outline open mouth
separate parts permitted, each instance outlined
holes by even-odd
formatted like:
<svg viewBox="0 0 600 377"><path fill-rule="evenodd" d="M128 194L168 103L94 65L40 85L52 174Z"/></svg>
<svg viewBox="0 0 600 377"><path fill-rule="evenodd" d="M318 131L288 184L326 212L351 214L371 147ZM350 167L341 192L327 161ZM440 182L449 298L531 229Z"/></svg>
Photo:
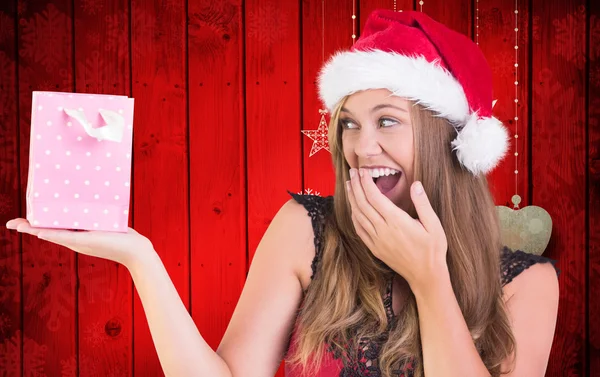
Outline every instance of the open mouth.
<svg viewBox="0 0 600 377"><path fill-rule="evenodd" d="M386 175L380 175L371 173L374 182L382 193L384 194L391 191L399 183L402 173L403 172L398 171L394 171Z"/></svg>

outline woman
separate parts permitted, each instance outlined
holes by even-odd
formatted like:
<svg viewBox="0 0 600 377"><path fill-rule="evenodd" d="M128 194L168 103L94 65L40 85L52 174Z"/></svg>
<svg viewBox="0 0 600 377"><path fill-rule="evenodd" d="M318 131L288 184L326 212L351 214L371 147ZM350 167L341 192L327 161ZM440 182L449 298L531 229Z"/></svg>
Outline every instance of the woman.
<svg viewBox="0 0 600 377"><path fill-rule="evenodd" d="M25 219L11 220L7 226L88 254L120 262L130 270L141 299L163 369L168 376L272 376L285 355L288 376L500 376L544 376L555 327L558 302L558 283L553 261L502 248L495 209L485 177L507 151L507 132L492 114L491 72L480 50L472 41L417 12L378 11L371 14L361 37L350 51L337 53L322 70L319 83L320 96L332 114L329 137L336 173L335 197L295 196L279 210L258 247L242 294L217 353L212 351L197 331L149 240L132 230L127 234L60 231L32 228Z"/></svg>

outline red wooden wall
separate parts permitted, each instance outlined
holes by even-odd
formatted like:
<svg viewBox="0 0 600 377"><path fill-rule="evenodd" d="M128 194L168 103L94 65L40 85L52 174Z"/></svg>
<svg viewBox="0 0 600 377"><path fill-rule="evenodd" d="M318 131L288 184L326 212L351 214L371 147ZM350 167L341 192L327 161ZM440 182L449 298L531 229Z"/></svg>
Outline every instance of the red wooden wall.
<svg viewBox="0 0 600 377"><path fill-rule="evenodd" d="M24 214L32 89L130 95L136 98L131 215L131 225L152 240L205 339L216 348L233 311L256 246L278 208L288 199L287 190L332 194L333 178L329 152L322 150L310 157L313 142L300 131L317 129L320 118L315 76L322 62L336 49L349 47L372 8L418 9L479 41L493 69L497 115L514 132L518 111L519 191L525 202L547 208L555 224L547 255L559 260L561 297L557 330L547 376L600 376L600 66L600 3L593 0L287 0L160 0L4 0L0 2L0 223ZM114 263L82 255L0 228L0 376L162 376L142 310L126 268ZM511 156L491 177L497 204L507 204L514 193L514 160ZM515 2L519 10L519 85L515 87Z"/></svg>

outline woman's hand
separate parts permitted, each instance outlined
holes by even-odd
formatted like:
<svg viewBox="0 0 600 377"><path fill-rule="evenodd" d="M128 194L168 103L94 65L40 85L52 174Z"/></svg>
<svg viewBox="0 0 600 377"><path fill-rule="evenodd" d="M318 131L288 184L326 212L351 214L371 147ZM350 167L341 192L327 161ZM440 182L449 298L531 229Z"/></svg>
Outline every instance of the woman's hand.
<svg viewBox="0 0 600 377"><path fill-rule="evenodd" d="M146 238L130 227L127 233L108 232L100 231L79 231L39 228L32 227L26 219L19 218L10 221L5 225L9 229L15 229L19 232L29 234L56 244L64 246L79 253L111 260L122 264L129 268L131 263L144 256L149 251L153 251L153 244Z"/></svg>
<svg viewBox="0 0 600 377"><path fill-rule="evenodd" d="M439 219L431 206L420 182L415 182L411 185L410 194L418 215L419 219L414 219L407 213L397 206L380 192L369 173L363 169L361 174L355 169L351 169L351 180L345 183L352 210L352 219L356 231L358 235L375 256L403 277L410 285L413 290L423 288L441 273L447 271L446 255L447 251L447 241L444 230Z"/></svg>

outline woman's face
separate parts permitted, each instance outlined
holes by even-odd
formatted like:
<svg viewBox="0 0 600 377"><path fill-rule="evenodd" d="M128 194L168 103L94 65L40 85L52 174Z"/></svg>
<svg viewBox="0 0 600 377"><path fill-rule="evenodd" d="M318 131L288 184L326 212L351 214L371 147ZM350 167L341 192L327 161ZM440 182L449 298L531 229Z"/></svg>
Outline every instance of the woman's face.
<svg viewBox="0 0 600 377"><path fill-rule="evenodd" d="M372 176L384 176L375 180L376 184L382 193L398 206L406 211L412 206L409 191L413 178L414 145L413 140L413 128L410 117L410 102L400 97L394 96L388 89L377 89L358 92L349 96L340 113L340 127L342 127L342 143L345 159L351 168L366 168Z"/></svg>

